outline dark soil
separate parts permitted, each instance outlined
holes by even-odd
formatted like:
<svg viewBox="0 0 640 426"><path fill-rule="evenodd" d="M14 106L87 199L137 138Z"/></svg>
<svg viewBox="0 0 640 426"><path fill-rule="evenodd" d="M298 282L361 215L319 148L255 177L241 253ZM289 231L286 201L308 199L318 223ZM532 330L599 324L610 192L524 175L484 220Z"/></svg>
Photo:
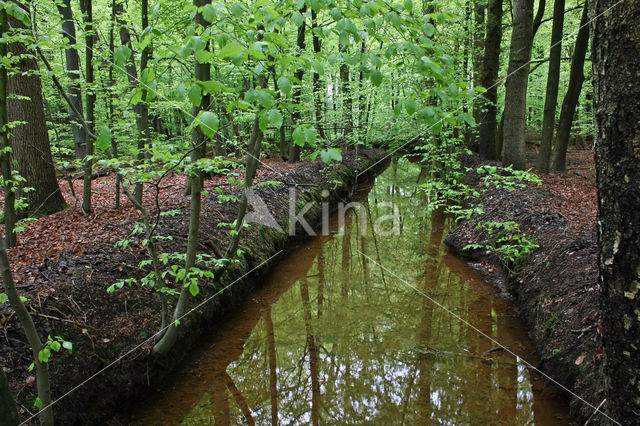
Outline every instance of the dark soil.
<svg viewBox="0 0 640 426"><path fill-rule="evenodd" d="M597 408L603 400L602 341L599 325L599 298L596 226L597 202L594 159L592 152L582 151L568 153L568 172L563 174L552 172L547 176L541 176L544 182L541 186L532 185L513 191L483 187L475 173L469 175L470 184L486 189L480 197L484 213L464 222L446 238L445 243L457 254L468 260L475 268L483 271L488 279L512 293L522 315L527 321L541 357L540 369ZM515 220L528 238L532 238L540 245L525 262L514 265L502 265L497 256L484 249L462 250L466 245L473 243L483 244L487 235L475 227L480 220L498 222ZM571 414L584 423L596 410L573 396L571 402ZM465 160L473 168L481 164L475 156ZM595 416L591 422L603 421Z"/></svg>
<svg viewBox="0 0 640 426"><path fill-rule="evenodd" d="M229 287L181 321L181 335L174 351L161 360L149 357L154 335L160 326L160 302L152 289L136 285L107 293L106 289L118 279L133 277L140 278L148 272L137 267L140 261L147 259L146 249L134 243L129 249L115 248L114 243L128 234L139 215L126 201L119 210L99 201L113 198L112 178L106 177L96 182L96 207L92 216L83 215L73 207L35 222L26 233L20 236L21 245L9 251L19 291L28 298L27 307L33 316L41 337L62 336L73 343L73 354L55 353L50 361L56 423L66 425L102 422L132 403L182 359L204 331L215 327L215 320L229 312L261 282L260 278L275 261L277 255L307 234L299 233L294 237L267 227L254 225L243 231L241 260L214 282L200 285L201 294L193 300L192 306L213 296L224 286ZM288 230L288 188L297 187L299 200L316 201L315 206L305 216L310 224L318 224L321 214L322 189L330 189L328 200L333 203L350 197L356 172L366 170L385 155L382 150L360 150L357 159L354 152L343 152L343 163L327 166L321 163L300 163L295 166L272 160L258 172L258 181L274 180L286 183L280 186L264 186L256 190L283 229ZM34 411L32 407L36 395L34 377L27 369L32 360L23 331L7 303L0 306L0 365L7 374L12 391L16 394L22 419L27 420ZM236 203L218 201L215 189L220 187L228 195L240 195L240 190L214 178L205 185L211 192L203 199L199 251L213 255L224 252L229 238L228 229L217 224L236 220ZM185 252L189 217L188 198L181 195L185 177L175 176L163 193L164 209L179 209L177 216L161 218L157 234L174 236L173 241L162 242L161 252ZM381 162L366 173L360 180L379 171L387 162ZM154 208L150 196L146 205ZM70 190L63 188L69 201Z"/></svg>

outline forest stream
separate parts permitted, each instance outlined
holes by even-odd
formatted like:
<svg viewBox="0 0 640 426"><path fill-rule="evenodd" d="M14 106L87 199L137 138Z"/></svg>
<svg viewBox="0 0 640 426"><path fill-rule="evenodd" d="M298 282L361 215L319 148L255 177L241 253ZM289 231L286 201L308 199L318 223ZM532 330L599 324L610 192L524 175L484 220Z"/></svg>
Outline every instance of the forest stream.
<svg viewBox="0 0 640 426"><path fill-rule="evenodd" d="M403 159L394 162L371 184L359 186L355 196L364 219L353 209L348 210L341 228L338 213L331 216L330 235L314 237L293 251L267 276L261 288L232 315L219 325L157 390L143 399L126 423L140 425L173 424L431 424L570 424L567 400L530 367L538 362L533 343L509 300L462 261L447 252L441 241L454 223L441 210L429 211L427 198L416 189L426 173L417 165ZM390 201L398 207L397 235L381 236L392 228ZM507 350L479 334L475 327L490 336ZM383 232L371 232L377 222Z"/></svg>

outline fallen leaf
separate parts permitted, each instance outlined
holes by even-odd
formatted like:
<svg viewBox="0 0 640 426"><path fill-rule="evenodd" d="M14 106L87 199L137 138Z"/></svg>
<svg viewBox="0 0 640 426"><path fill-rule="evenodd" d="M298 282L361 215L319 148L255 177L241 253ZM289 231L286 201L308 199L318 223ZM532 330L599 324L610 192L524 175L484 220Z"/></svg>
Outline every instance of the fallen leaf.
<svg viewBox="0 0 640 426"><path fill-rule="evenodd" d="M575 365L580 365L584 362L585 358L584 354L583 356L582 354L580 357L579 356L575 362Z"/></svg>

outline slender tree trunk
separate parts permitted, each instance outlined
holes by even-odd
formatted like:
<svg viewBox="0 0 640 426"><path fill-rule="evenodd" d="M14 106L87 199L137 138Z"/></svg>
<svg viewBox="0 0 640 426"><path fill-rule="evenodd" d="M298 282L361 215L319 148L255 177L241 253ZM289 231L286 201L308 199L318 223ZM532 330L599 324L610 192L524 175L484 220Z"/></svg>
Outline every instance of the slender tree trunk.
<svg viewBox="0 0 640 426"><path fill-rule="evenodd" d="M548 173L550 156L555 124L559 82L564 15L565 0L554 0L553 24L551 42L550 57L544 109L542 135L541 145L536 166L538 170L544 173Z"/></svg>
<svg viewBox="0 0 640 426"><path fill-rule="evenodd" d="M89 132L94 133L95 119L95 105L96 99L94 83L95 82L93 65L94 47L93 15L92 6L92 0L82 0L85 23L85 39L86 47L85 52L86 86L86 104L87 108L86 115L86 121L89 127ZM87 158L84 161L84 173L83 192L82 209L85 214L91 212L91 197L92 169L94 149L93 139L87 137L86 142L86 154Z"/></svg>
<svg viewBox="0 0 640 426"><path fill-rule="evenodd" d="M17 316L23 328L33 356L36 372L37 393L42 403L42 408L39 415L41 425L46 426L53 426L53 411L50 406L52 402L51 396L50 379L48 364L39 360L39 353L43 346L31 316L20 298L16 288L7 254L6 248L4 244L0 244L0 274L6 295L7 294L10 304Z"/></svg>
<svg viewBox="0 0 640 426"><path fill-rule="evenodd" d="M562 104L558 127L557 135L554 148L552 164L552 169L563 172L566 170L566 154L568 147L570 134L573 121L584 79L584 62L589 40L588 7L588 2L585 2L579 30L577 37L574 51L571 62L570 76L567 91Z"/></svg>
<svg viewBox="0 0 640 426"><path fill-rule="evenodd" d="M350 74L349 67L343 59L343 63L340 67L340 74L341 90L340 90L343 102L342 120L343 126L343 136L346 143L352 135L353 129L353 103L350 85ZM347 46L342 46L341 51L344 55L348 55Z"/></svg>
<svg viewBox="0 0 640 426"><path fill-rule="evenodd" d="M112 0L111 7L111 19L109 31L109 58L108 85L111 90L115 85L114 73L115 49L115 38L116 8L116 0ZM109 125L112 130L114 126L114 107L113 96L109 91L107 95L107 100L109 116ZM120 208L120 203L121 174L117 173L116 172L115 183L115 208ZM115 136L112 136L111 143L111 147L113 158L118 158L118 146Z"/></svg>
<svg viewBox="0 0 640 426"><path fill-rule="evenodd" d="M190 179L191 192L190 216L185 265L186 277L188 277L191 270L196 264L201 210L201 200L203 180L201 171L196 171L197 175ZM191 294L188 286L183 286L174 311L173 320L162 337L154 346L152 351L155 356L166 355L173 347L177 339L178 333L177 324L184 316ZM192 131L192 147L191 162L195 164L203 156L206 137L197 126ZM195 78L202 81L210 79L210 64L201 64L196 58L194 62ZM201 107L193 106L193 117L197 116L202 106L207 107L210 103L210 94L202 98ZM195 20L197 26L206 27L207 23L200 12L197 12ZM194 0L194 6L200 8L210 3L210 0Z"/></svg>
<svg viewBox="0 0 640 426"><path fill-rule="evenodd" d="M508 74L506 85L504 121L504 147L503 166L513 165L514 169L526 169L525 147L526 113L526 96L530 61L532 48L533 0L513 0L513 26L510 51Z"/></svg>
<svg viewBox="0 0 640 426"><path fill-rule="evenodd" d="M313 90L315 113L316 125L320 138L327 139L325 133L323 115L322 113L323 109L323 96L324 94L319 73L315 72L313 74ZM312 37L314 54L317 56L321 53L321 40L315 32L317 25L317 13L313 8L311 13L312 23Z"/></svg>
<svg viewBox="0 0 640 426"><path fill-rule="evenodd" d="M135 62L135 54L133 49L133 45L131 41L131 35L126 23L122 17L124 10L121 0L116 0L115 11L116 21L120 27L119 34L122 45L127 46L131 51L131 55L125 65L128 82L131 90L135 90L139 86L138 75ZM143 95L143 100L133 107L136 118L138 157L138 161L142 161L144 157L144 145L147 140L148 128L148 110L144 105L146 100ZM142 183L137 183L135 187L134 194L138 202L142 202Z"/></svg>
<svg viewBox="0 0 640 426"><path fill-rule="evenodd" d="M619 4L614 0L594 0L593 16L599 16L593 22L592 56L594 72L594 98L597 182L599 206L598 219L599 261L603 342L605 357L605 372L608 378L607 393L609 414L616 420L624 424L637 424L640 417L640 299L640 191L640 86L637 78L640 67L640 5L637 0L626 0Z"/></svg>
<svg viewBox="0 0 640 426"><path fill-rule="evenodd" d="M67 39L68 46L65 50L66 69L70 82L68 89L69 97L76 108L69 108L69 112L74 140L76 158L83 159L86 154L86 145L87 136L80 122L80 118L76 116L76 111L83 112L83 105L80 78L80 61L76 43L76 32L71 5L71 0L63 0L56 5L62 19L62 31L63 37Z"/></svg>
<svg viewBox="0 0 640 426"><path fill-rule="evenodd" d="M22 177L26 179L25 187L33 187L34 191L26 192L19 190L16 197L25 197L28 204L27 209L18 213L17 217L23 217L30 213L39 214L49 214L63 209L65 205L56 177L45 118L40 77L37 73L38 67L33 52L29 52L24 44L15 42L8 45L8 51L13 55L21 58L15 66L21 71L9 76L7 80L7 95L13 95L7 102L8 122L18 121L24 123L12 129L11 141L12 147L12 160L16 162L16 169ZM19 29L25 28L22 23L10 17L8 20L10 28Z"/></svg>
<svg viewBox="0 0 640 426"><path fill-rule="evenodd" d="M299 125L301 118L301 111L297 106L301 103L302 91L302 82L304 75L304 69L301 67L295 71L294 75L297 80L299 80L294 90L292 102L295 106L291 115L292 127ZM297 38L297 46L301 55L306 47L305 40L306 20L304 20L298 29ZM301 147L294 143L296 142L292 138L289 150L289 163L299 162ZM299 10L302 15L306 12L306 4Z"/></svg>
<svg viewBox="0 0 640 426"><path fill-rule="evenodd" d="M16 235L14 229L16 220L15 201L15 194L12 182L12 172L9 135L5 127L8 123L7 96L7 67L0 67L0 147L3 151L0 157L0 166L2 169L2 176L4 184L4 209L3 213L4 220L5 242L7 247L12 247L16 245ZM8 32L7 15L3 7L0 11L0 34L4 34ZM0 59L7 56L7 43L0 43Z"/></svg>
<svg viewBox="0 0 640 426"><path fill-rule="evenodd" d="M498 90L497 85L500 61L500 46L502 38L502 30L503 0L489 0L487 7L487 23L481 81L481 85L487 89L484 95L484 111L479 122L479 152L485 159L494 160L498 157L496 136L497 128L497 96Z"/></svg>
<svg viewBox="0 0 640 426"><path fill-rule="evenodd" d="M540 0L538 6L538 7L533 23L532 35L532 39L536 37L537 32L541 25L543 19L546 6L546 0Z"/></svg>

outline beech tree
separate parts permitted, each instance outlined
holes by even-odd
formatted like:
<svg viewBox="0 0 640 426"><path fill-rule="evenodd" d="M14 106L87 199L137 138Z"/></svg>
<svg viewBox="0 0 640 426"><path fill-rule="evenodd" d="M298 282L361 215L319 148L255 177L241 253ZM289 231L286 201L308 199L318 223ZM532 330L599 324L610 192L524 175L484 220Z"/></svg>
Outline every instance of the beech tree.
<svg viewBox="0 0 640 426"><path fill-rule="evenodd" d="M504 143L503 165L507 166L512 165L514 169L526 169L525 142L527 91L529 68L529 63L531 56L533 36L533 0L513 0L513 26L510 49L508 73L506 86L503 133Z"/></svg>
<svg viewBox="0 0 640 426"><path fill-rule="evenodd" d="M38 65L32 51L28 50L23 42L14 40L8 44L8 51L19 59L14 67L20 72L11 72L8 77L7 86L8 96L7 105L8 122L22 123L11 129L12 160L16 162L16 169L26 182L16 196L25 198L29 206L19 213L19 217L31 213L52 213L63 209L65 204L57 181L44 111L42 91ZM15 18L8 17L9 30L24 30L26 26ZM35 190L26 191L25 186Z"/></svg>
<svg viewBox="0 0 640 426"><path fill-rule="evenodd" d="M638 84L638 71L640 67L640 4L639 0L626 0L618 4L613 0L594 0L593 15L597 17L593 22L592 56L594 71L594 99L597 179L599 209L598 216L599 262L601 293L602 328L605 356L605 372L608 378L607 393L609 414L616 420L625 424L637 423L640 416L640 278L640 188L640 88Z"/></svg>

